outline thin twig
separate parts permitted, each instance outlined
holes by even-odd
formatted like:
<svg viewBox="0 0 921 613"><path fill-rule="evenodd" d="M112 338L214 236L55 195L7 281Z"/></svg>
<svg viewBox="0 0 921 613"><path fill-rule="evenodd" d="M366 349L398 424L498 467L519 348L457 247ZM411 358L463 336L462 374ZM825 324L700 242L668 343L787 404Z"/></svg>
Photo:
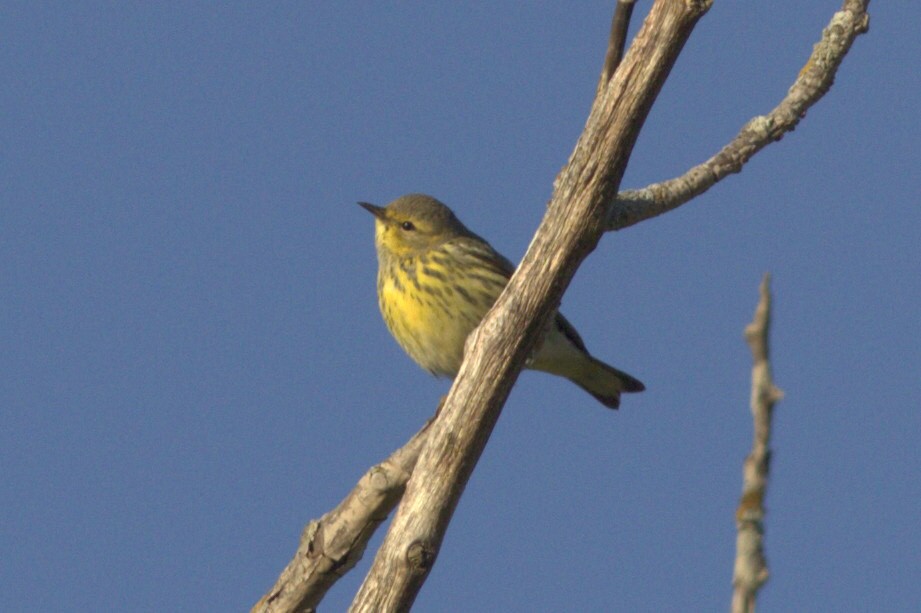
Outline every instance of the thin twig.
<svg viewBox="0 0 921 613"><path fill-rule="evenodd" d="M706 191L729 174L738 173L752 156L768 145L781 139L785 133L793 130L806 113L831 87L838 68L857 36L867 31L869 26L869 16L866 11L869 0L845 0L841 9L833 15L820 40L783 100L766 115L754 117L744 126L733 140L707 161L691 169L682 176L634 190L626 190L618 194L611 207L608 230L619 230L674 209Z"/></svg>
<svg viewBox="0 0 921 613"><path fill-rule="evenodd" d="M622 59L625 47L626 37L635 3L635 0L617 0L611 26L608 45L601 76L598 86L599 90L605 87L613 76Z"/></svg>
<svg viewBox="0 0 921 613"><path fill-rule="evenodd" d="M763 548L764 520L765 513L764 504L769 473L771 453L769 445L774 404L783 398L783 392L774 385L769 357L769 332L771 313L770 274L765 274L760 286L760 298L752 322L745 327L745 338L751 350L753 361L751 397L751 409L754 423L753 446L743 465L743 483L742 492L736 515L737 527L736 556L733 575L732 613L754 613L757 592L770 576Z"/></svg>

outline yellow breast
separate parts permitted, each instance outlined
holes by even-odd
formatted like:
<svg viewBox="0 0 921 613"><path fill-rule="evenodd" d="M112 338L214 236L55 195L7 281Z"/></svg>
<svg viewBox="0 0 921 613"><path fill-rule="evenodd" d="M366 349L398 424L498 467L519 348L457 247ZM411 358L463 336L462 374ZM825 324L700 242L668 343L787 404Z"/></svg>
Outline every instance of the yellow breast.
<svg viewBox="0 0 921 613"><path fill-rule="evenodd" d="M381 270L378 281L379 303L383 317L391 333L407 353L422 367L437 375L454 376L461 365L465 340L485 314L486 308L473 309L457 292L442 270L420 265L401 266L395 265L386 270Z"/></svg>

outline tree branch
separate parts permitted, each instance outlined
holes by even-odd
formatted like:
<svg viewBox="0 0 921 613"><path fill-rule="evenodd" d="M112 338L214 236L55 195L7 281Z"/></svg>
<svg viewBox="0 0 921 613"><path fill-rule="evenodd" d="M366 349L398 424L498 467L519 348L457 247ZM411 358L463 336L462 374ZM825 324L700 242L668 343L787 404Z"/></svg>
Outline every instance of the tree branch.
<svg viewBox="0 0 921 613"><path fill-rule="evenodd" d="M605 87L613 76L623 57L627 33L635 4L635 0L617 0L611 26L607 51L596 95Z"/></svg>
<svg viewBox="0 0 921 613"><path fill-rule="evenodd" d="M607 216L607 203L614 199L635 140L653 102L692 29L711 3L705 0L658 0L607 87L596 97L587 124L566 167L558 177L548 210L521 264L491 311L467 341L464 361L439 416L435 419L424 449L389 530L369 572L352 605L351 611L369 613L409 610L432 566L455 507L525 359L531 354L579 264L595 246L603 232Z"/></svg>
<svg viewBox="0 0 921 613"><path fill-rule="evenodd" d="M311 521L305 529L294 557L282 572L277 582L251 609L252 613L280 613L313 611L331 586L360 560L370 538L400 499L426 439L431 420L403 446L382 462L368 470L353 489L340 504L317 520Z"/></svg>
<svg viewBox="0 0 921 613"><path fill-rule="evenodd" d="M763 547L764 521L764 506L771 454L769 447L773 407L783 396L783 392L774 385L769 358L768 338L771 314L770 275L765 274L760 286L760 298L752 322L745 327L745 336L753 357L751 403L754 426L753 446L743 465L743 484L742 493L736 515L737 527L737 549L733 575L732 613L754 613L757 590L768 580L769 573Z"/></svg>
<svg viewBox="0 0 921 613"><path fill-rule="evenodd" d="M778 105L766 115L754 117L746 124L732 141L707 161L691 169L682 176L648 186L641 189L624 191L614 200L608 230L619 230L674 209L706 191L729 174L738 173L752 156L768 145L781 139L785 133L793 130L806 113L831 87L838 68L857 36L867 31L869 26L868 0L845 0L840 11L834 14L808 60L786 95Z"/></svg>

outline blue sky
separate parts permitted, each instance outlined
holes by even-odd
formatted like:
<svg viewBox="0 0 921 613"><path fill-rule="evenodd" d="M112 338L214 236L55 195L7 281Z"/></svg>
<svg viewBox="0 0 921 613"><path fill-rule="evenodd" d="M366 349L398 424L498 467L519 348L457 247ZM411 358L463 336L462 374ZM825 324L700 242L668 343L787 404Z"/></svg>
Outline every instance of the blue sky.
<svg viewBox="0 0 921 613"><path fill-rule="evenodd" d="M0 522L0 609L165 611L246 610L271 585L293 552L303 525L335 505L365 470L403 443L429 416L448 384L419 370L389 337L376 308L372 221L355 201L386 202L406 192L427 191L452 206L464 222L515 261L522 256L585 119L605 48L612 2L577 3L194 3L87 2L7 3L0 19L2 174L0 185ZM538 373L522 374L455 515L435 569L417 600L417 610L688 611L728 608L742 460L750 447L749 356L741 331L752 315L762 272L774 274L775 310L772 344L776 382L787 394L776 411L766 544L772 575L759 600L764 610L910 610L921 601L918 511L921 489L919 194L919 7L876 1L869 33L857 40L831 91L794 131L702 197L666 216L608 236L580 269L562 305L594 354L641 378L649 388L610 413L570 383ZM648 119L622 186L637 187L678 175L715 152L750 118L780 101L839 2L720 3L700 22ZM325 610L344 610L372 558L366 559L328 595Z"/></svg>

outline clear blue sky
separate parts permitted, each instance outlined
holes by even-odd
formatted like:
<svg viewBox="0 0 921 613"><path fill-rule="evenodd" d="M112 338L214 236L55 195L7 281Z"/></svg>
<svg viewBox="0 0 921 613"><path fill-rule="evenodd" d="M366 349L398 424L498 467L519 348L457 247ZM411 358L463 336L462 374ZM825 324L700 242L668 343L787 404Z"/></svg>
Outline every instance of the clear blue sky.
<svg viewBox="0 0 921 613"><path fill-rule="evenodd" d="M233 611L247 609L272 584L294 550L303 526L335 505L366 468L383 458L423 424L448 386L417 368L389 337L376 308L372 220L354 201L386 202L408 191L431 192L514 261L522 256L585 119L601 63L613 1L576 3L341 3L15 2L0 10L2 172L0 198L0 610ZM788 395L777 411L765 541L773 576L760 597L763 610L909 610L921 603L921 451L919 125L921 8L909 3L873 2L871 32L858 40L829 93L790 134L701 198L670 214L607 237L580 270L562 306L596 355L642 378L649 388L610 413L568 382L537 373L522 374L458 509L435 569L416 603L419 610L724 611L728 606L742 460L750 447L749 353L742 339L764 270L773 272L776 307L772 340L776 381ZM635 188L679 174L717 151L751 116L767 111L783 96L839 1L718 2L693 35L648 120L623 185ZM326 611L344 610L371 560L372 553L328 595Z"/></svg>

